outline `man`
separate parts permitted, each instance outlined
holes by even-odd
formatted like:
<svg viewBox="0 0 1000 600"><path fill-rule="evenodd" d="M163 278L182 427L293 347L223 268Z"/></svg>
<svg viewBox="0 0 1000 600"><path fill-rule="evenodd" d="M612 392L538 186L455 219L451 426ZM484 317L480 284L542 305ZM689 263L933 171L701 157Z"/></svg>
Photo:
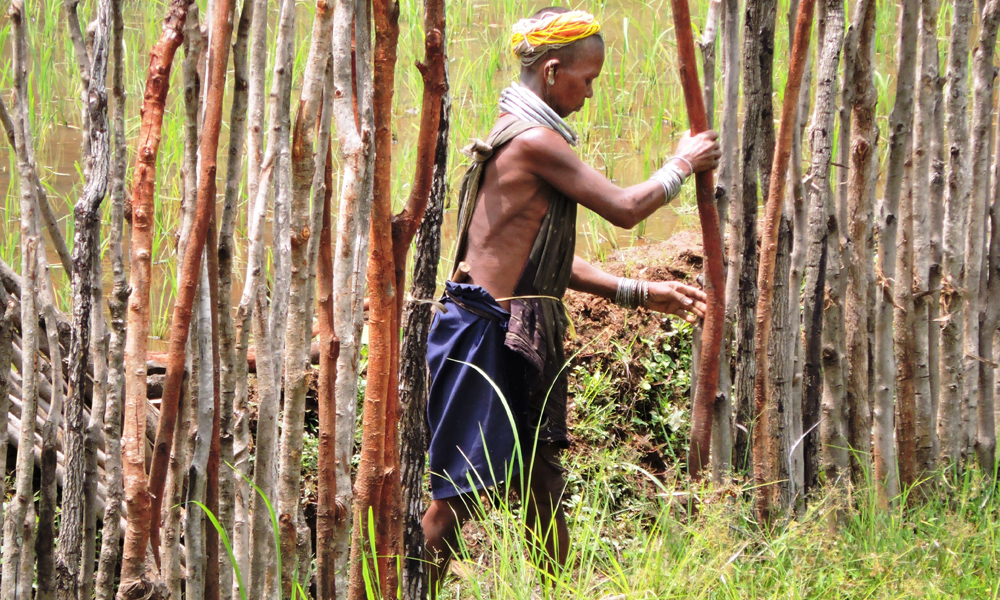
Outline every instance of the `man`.
<svg viewBox="0 0 1000 600"><path fill-rule="evenodd" d="M460 192L459 239L452 274L429 337L428 359L431 375L428 415L431 437L429 447L433 501L423 519L430 565L430 591L433 598L464 523L474 515L480 490L512 487L525 493L529 533L553 560L564 563L570 542L560 500L565 486L558 455L569 444L566 428L566 370L562 344L567 322L561 299L567 287L611 299L623 305L677 315L691 322L705 315L704 292L675 282L646 282L614 277L574 256L576 208L579 203L620 227L630 229L675 197L685 179L694 172L715 168L721 155L715 132L683 137L673 158L648 181L621 189L578 158L572 149L577 136L563 119L582 108L604 64L604 46L599 24L590 13L549 7L515 24L511 45L522 65L520 79L501 95L499 119L486 142L476 141L465 151L473 160Z"/></svg>

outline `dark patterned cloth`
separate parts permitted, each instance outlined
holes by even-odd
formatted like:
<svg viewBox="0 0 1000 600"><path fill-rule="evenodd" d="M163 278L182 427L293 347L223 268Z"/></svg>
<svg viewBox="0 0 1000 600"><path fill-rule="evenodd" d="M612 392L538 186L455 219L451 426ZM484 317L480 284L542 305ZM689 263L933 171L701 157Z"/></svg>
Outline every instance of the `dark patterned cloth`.
<svg viewBox="0 0 1000 600"><path fill-rule="evenodd" d="M525 438L525 405L529 365L520 355L504 345L510 313L505 310L481 287L447 282L441 310L437 311L428 338L427 358L430 376L427 415L430 434L429 453L432 495L435 499L446 498L501 484L521 472L517 443L528 452L532 446Z"/></svg>

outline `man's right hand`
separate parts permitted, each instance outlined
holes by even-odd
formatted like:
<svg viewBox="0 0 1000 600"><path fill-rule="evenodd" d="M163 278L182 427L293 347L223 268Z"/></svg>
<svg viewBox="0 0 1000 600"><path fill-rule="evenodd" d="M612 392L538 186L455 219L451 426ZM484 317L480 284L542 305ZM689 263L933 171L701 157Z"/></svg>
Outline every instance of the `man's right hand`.
<svg viewBox="0 0 1000 600"><path fill-rule="evenodd" d="M689 131L684 134L678 145L674 156L682 157L689 162L695 173L718 168L721 157L721 147L718 141L719 135L714 129L692 136ZM689 175L687 165L682 161L676 161L676 165Z"/></svg>

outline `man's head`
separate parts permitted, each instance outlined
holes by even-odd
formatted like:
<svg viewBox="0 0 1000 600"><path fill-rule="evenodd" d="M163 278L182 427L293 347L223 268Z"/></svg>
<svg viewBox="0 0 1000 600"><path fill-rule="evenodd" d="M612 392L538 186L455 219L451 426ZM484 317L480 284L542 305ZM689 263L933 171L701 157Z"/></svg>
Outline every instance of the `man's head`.
<svg viewBox="0 0 1000 600"><path fill-rule="evenodd" d="M583 11L573 11L560 7L550 7L539 11L527 19L523 19L514 26L511 40L512 52L520 59L522 66L520 81L542 98L560 116L564 117L583 108L585 100L593 96L592 83L600 74L604 60L604 43L600 33L600 25L592 15Z"/></svg>

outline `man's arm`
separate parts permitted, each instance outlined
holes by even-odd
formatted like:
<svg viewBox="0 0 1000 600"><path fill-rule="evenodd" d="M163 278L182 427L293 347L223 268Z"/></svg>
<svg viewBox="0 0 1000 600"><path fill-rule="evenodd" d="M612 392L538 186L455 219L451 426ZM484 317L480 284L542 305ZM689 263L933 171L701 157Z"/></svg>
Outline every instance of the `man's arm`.
<svg viewBox="0 0 1000 600"><path fill-rule="evenodd" d="M675 282L651 282L649 284L649 297L645 308L659 312L676 315L692 323L704 317L706 309L706 296L704 292L694 287ZM605 273L577 255L574 259L569 287L575 290L614 300L621 278Z"/></svg>
<svg viewBox="0 0 1000 600"><path fill-rule="evenodd" d="M622 189L581 160L563 138L553 131L539 127L527 131L516 139L523 168L544 180L563 194L603 217L616 226L630 229L663 206L666 200L664 189L658 182L650 180ZM677 155L687 160L696 172L713 168L717 165L721 153L715 131L692 137L685 136L677 148ZM689 165L683 160L674 160L673 164L687 175L691 175Z"/></svg>

